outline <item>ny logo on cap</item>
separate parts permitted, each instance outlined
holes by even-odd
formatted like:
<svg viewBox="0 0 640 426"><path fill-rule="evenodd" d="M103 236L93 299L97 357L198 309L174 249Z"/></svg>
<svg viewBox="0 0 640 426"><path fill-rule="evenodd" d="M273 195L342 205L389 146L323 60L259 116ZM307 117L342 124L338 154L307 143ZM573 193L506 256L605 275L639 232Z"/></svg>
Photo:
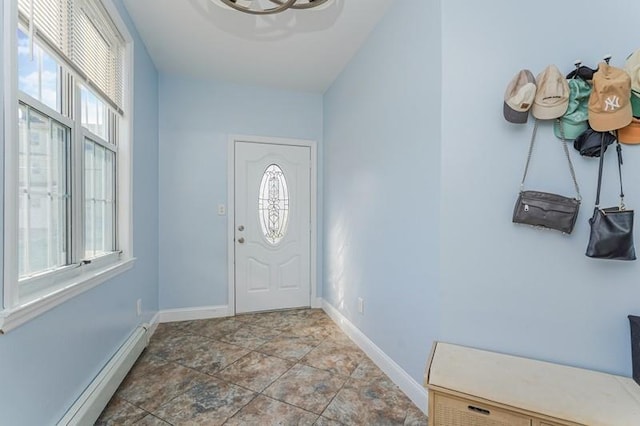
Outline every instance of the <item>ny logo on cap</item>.
<svg viewBox="0 0 640 426"><path fill-rule="evenodd" d="M609 96L605 101L605 111L614 111L618 108L620 108L619 100L619 96Z"/></svg>

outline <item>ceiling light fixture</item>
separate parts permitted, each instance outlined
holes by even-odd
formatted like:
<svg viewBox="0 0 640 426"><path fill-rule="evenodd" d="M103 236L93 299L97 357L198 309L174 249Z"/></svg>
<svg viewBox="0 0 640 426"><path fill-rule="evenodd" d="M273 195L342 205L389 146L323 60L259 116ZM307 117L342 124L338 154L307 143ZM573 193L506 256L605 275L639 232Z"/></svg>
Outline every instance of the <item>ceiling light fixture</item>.
<svg viewBox="0 0 640 426"><path fill-rule="evenodd" d="M264 15L280 13L289 9L309 9L317 7L327 3L331 0L246 0L216 0L227 6L236 10L255 15Z"/></svg>

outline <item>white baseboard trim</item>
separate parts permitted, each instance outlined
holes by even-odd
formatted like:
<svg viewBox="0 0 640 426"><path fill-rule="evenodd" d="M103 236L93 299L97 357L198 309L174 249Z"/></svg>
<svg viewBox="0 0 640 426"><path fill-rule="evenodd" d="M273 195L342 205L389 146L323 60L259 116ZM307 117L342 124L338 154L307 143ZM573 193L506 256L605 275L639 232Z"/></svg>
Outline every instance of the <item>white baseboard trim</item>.
<svg viewBox="0 0 640 426"><path fill-rule="evenodd" d="M222 306L209 306L188 308L168 309L159 311L159 322L161 323L181 321L196 320L206 319L230 316L230 311L228 305Z"/></svg>
<svg viewBox="0 0 640 426"><path fill-rule="evenodd" d="M412 401L417 407L427 414L428 406L428 399L426 389L418 383L403 369L352 323L335 308L323 299L322 308L329 316L371 359Z"/></svg>
<svg viewBox="0 0 640 426"><path fill-rule="evenodd" d="M138 326L130 336L71 407L59 422L58 426L94 424L125 377L148 343L148 326Z"/></svg>
<svg viewBox="0 0 640 426"><path fill-rule="evenodd" d="M157 312L156 313L152 318L149 323L149 324L145 325L147 328L147 345L148 343L155 332L159 324L160 320L160 314L161 313Z"/></svg>

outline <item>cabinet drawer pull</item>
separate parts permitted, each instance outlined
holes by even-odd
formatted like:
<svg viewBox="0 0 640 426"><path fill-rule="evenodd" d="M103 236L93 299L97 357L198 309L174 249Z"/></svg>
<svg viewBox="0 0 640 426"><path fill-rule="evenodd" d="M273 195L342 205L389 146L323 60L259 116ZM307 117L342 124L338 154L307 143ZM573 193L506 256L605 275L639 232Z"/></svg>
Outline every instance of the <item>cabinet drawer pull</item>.
<svg viewBox="0 0 640 426"><path fill-rule="evenodd" d="M473 406L469 405L468 408L469 410L474 412L477 413L485 415L490 415L490 411L488 410Z"/></svg>

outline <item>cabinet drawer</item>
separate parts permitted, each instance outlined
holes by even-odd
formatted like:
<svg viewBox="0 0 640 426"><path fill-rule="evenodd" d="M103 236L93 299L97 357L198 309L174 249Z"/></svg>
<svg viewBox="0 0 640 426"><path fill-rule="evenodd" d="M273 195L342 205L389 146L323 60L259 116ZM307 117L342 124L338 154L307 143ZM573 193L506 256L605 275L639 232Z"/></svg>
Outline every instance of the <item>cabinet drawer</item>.
<svg viewBox="0 0 640 426"><path fill-rule="evenodd" d="M438 393L433 393L435 413L430 413L433 418L433 423L429 422L431 426L531 426L533 422L531 418L512 413L504 410L487 405L443 395Z"/></svg>

